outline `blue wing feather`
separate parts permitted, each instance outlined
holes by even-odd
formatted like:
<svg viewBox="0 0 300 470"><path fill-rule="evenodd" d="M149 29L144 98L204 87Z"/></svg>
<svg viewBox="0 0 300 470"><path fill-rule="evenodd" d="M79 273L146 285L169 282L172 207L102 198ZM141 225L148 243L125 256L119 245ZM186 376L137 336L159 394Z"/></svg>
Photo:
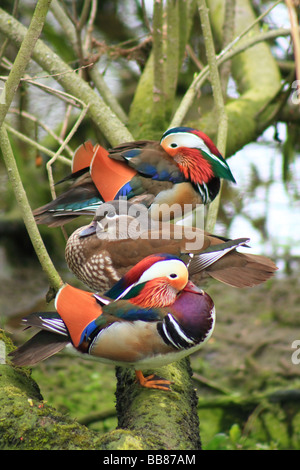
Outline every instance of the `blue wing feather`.
<svg viewBox="0 0 300 470"><path fill-rule="evenodd" d="M173 183L179 183L185 181L184 175L180 172L179 168L175 165L170 165L168 161L164 162L163 159L155 162L157 164L152 164L148 161L144 161L139 158L143 153L143 149L130 149L128 150L122 151L121 156L126 160L127 160L131 167L135 169L141 176L152 178L153 180L164 181L169 181Z"/></svg>
<svg viewBox="0 0 300 470"><path fill-rule="evenodd" d="M128 321L141 321L150 322L159 320L162 317L159 315L159 311L158 309L150 308L142 308L138 306L134 305L131 307L126 308L114 315L121 319Z"/></svg>
<svg viewBox="0 0 300 470"><path fill-rule="evenodd" d="M121 197L127 197L131 196L131 194L133 190L132 186L131 186L130 182L128 182L119 190L114 199L119 199Z"/></svg>

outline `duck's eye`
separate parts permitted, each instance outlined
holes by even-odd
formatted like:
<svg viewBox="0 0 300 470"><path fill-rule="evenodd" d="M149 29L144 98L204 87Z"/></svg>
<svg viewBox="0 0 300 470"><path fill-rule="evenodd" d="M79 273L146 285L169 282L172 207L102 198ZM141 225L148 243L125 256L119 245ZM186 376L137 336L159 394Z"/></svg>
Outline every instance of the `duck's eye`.
<svg viewBox="0 0 300 470"><path fill-rule="evenodd" d="M178 144L174 142L170 144L170 147L173 148L177 148L178 146Z"/></svg>
<svg viewBox="0 0 300 470"><path fill-rule="evenodd" d="M171 275L170 273L170 278L174 279L178 277L176 273L172 273Z"/></svg>
<svg viewBox="0 0 300 470"><path fill-rule="evenodd" d="M112 211L108 212L107 211L106 217L109 218L114 218L116 215L116 213Z"/></svg>

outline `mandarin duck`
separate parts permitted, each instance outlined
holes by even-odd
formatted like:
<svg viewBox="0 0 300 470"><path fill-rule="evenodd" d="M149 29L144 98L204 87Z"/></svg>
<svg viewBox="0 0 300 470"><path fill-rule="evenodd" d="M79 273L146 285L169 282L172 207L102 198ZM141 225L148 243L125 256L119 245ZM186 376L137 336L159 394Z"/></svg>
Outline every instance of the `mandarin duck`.
<svg viewBox="0 0 300 470"><path fill-rule="evenodd" d="M104 297L65 284L57 293L55 301L56 312L34 313L25 318L22 322L28 327L36 327L42 330L10 354L13 362L16 366L33 365L51 356L70 344L80 353L92 356L100 361L134 368L138 382L144 387L168 390L171 382L153 375L145 377L142 370L154 369L178 360L197 351L211 336L215 322L215 306L209 295L189 281L187 267L179 258L166 254L157 254L146 258L133 267Z"/></svg>
<svg viewBox="0 0 300 470"><path fill-rule="evenodd" d="M37 223L52 226L62 225L80 215L88 215L94 212L100 204L123 197L128 199L135 198L143 194L149 194L153 195L155 205L162 204L190 204L192 209L198 204L206 204L212 201L218 193L220 188L220 178L236 182L227 163L209 137L202 132L189 127L177 127L168 130L164 133L160 141L143 141L127 142L108 150L99 145L95 146L89 141L80 146L74 154L72 165L72 173L61 181L74 180L70 188L48 204L34 210L34 215ZM157 219L161 214L152 211L151 216Z"/></svg>
<svg viewBox="0 0 300 470"><path fill-rule="evenodd" d="M77 278L93 290L98 291L104 291L113 285L132 266L148 255L164 251L177 256L184 260L187 264L192 281L198 283L206 279L212 278L234 287L249 287L262 283L271 277L278 268L268 257L236 251L239 246L245 246L250 239L242 238L233 240L227 239L210 234L196 227L184 226L153 221L149 218L146 208L141 204L132 204L128 201L113 201L104 204L99 208L91 224L77 229L72 233L67 242L65 250L65 258L69 268Z"/></svg>

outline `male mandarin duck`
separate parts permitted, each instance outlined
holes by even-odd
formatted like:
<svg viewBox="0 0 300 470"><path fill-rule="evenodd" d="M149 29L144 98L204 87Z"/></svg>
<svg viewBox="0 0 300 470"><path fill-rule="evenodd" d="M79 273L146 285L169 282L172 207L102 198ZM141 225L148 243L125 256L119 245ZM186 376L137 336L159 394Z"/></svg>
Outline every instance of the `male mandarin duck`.
<svg viewBox="0 0 300 470"><path fill-rule="evenodd" d="M58 292L55 301L56 312L39 313L31 314L22 321L28 327L37 327L42 330L24 344L11 353L13 363L18 366L33 365L55 354L70 343L78 352L93 356L100 361L128 367L134 367L138 381L143 387L168 390L171 382L153 375L145 377L142 370L154 369L178 360L197 351L211 336L215 322L215 306L209 295L197 287L189 280L187 267L179 258L166 254L157 254L146 258L133 267L104 297L65 284Z"/></svg>
<svg viewBox="0 0 300 470"><path fill-rule="evenodd" d="M82 282L95 291L103 291L111 287L127 270L146 256L164 251L182 258L187 263L191 279L196 283L201 282L205 279L213 278L234 287L249 287L262 283L271 277L278 268L268 257L236 251L239 246L245 246L249 239L244 238L233 240L227 239L210 234L198 228L155 222L149 219L142 204L132 204L128 201L113 201L104 204L97 210L97 214L90 225L79 228L72 233L67 242L65 252L65 258L69 268Z"/></svg>
<svg viewBox="0 0 300 470"><path fill-rule="evenodd" d="M35 210L34 213L37 223L52 226L62 225L80 215L92 214L101 203L124 197L128 199L135 198L142 194L152 194L154 198L154 203L160 204L165 203L170 204L177 203L181 205L190 204L194 207L198 204L206 204L212 201L218 193L220 188L220 178L236 182L227 163L209 137L202 132L189 127L177 127L168 130L164 133L160 141L143 141L127 142L113 148L108 151L99 145L94 146L89 141L80 146L74 154L72 165L72 173L62 181L70 179L75 181L68 190L49 203ZM153 212L152 217L158 217Z"/></svg>

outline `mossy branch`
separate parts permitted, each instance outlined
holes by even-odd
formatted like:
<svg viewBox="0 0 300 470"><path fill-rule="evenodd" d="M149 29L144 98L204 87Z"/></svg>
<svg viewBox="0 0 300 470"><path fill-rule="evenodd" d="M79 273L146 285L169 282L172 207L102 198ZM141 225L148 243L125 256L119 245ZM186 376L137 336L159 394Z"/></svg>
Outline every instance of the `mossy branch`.
<svg viewBox="0 0 300 470"><path fill-rule="evenodd" d="M164 86L165 84L166 106L166 117L169 121L171 113L173 108L173 104L177 86L180 58L180 50L182 46L180 46L181 40L182 42L179 26L179 3L182 3L182 12L183 14L186 7L186 2L175 2L172 0L168 0L166 7L166 44L165 48L166 52L166 57L164 71L165 77Z"/></svg>
<svg viewBox="0 0 300 470"><path fill-rule="evenodd" d="M121 122L125 123L129 120L125 112L119 103L114 95L113 95L105 81L103 76L97 67L97 64L94 64L89 70L89 76L105 102L109 107L116 115L120 120Z"/></svg>
<svg viewBox="0 0 300 470"><path fill-rule="evenodd" d="M152 114L153 108L154 75L156 66L156 60L154 60L154 52L152 51L141 76L138 83L133 100L131 104L128 123L129 127L135 135L135 138L160 139L165 128L158 127ZM177 85L178 75L184 56L185 49L192 25L193 16L195 4L194 0L186 0L188 1L172 2L175 4L174 8L178 8L178 21L176 15L170 15L167 19L167 25L169 22L169 32L171 27L177 30L179 35L179 40L178 49L174 43L172 52L171 49L172 44L169 39L169 52L177 56L173 63L177 62L177 69L172 70L173 81L172 90L173 96L171 96L171 89L167 90L169 94L167 97L167 109L165 126L168 125L169 116L172 111L173 113L175 94L175 85ZM163 72L165 75L165 81L169 81L168 72L171 66L171 60L167 57ZM166 50L168 49L168 45L166 45ZM159 76L157 79L159 85Z"/></svg>
<svg viewBox="0 0 300 470"><path fill-rule="evenodd" d="M162 393L158 390L140 390L134 382L134 372L129 369L117 368L118 383L116 392L118 421L119 427L146 438L150 449L199 450L201 446L199 431L199 423L197 411L197 396L191 379L192 373L189 358L154 371L158 374L174 382L171 388L171 392Z"/></svg>
<svg viewBox="0 0 300 470"><path fill-rule="evenodd" d="M0 362L0 405L1 409L0 430L0 450L102 450L101 438L95 433L54 409L48 404L44 402L37 384L32 380L29 369L12 367L4 354ZM8 354L14 347L8 337L0 329L0 345L3 352Z"/></svg>
<svg viewBox="0 0 300 470"><path fill-rule="evenodd" d="M166 96L165 91L165 84L166 78L164 72L165 55L164 54L163 27L163 4L162 0L154 0L153 27L153 54L154 58L153 79L153 92L152 115L152 120L159 129L164 128L165 124L165 100Z"/></svg>
<svg viewBox="0 0 300 470"><path fill-rule="evenodd" d="M0 431L1 438L0 448L12 450L162 450L198 450L201 445L199 437L199 424L197 412L197 397L191 381L191 371L188 359L168 368L168 378L175 381L172 392L142 389L134 382L134 373L128 369L118 369L117 410L119 428L101 436L75 421L60 413L43 400L37 384L32 380L29 369L13 367L6 355L15 347L0 329L0 404L1 408ZM167 371L164 367L163 374Z"/></svg>
<svg viewBox="0 0 300 470"><path fill-rule="evenodd" d="M231 43L234 38L235 30L235 12L236 0L226 0L225 5L224 17L222 41L222 49L225 49L227 45ZM224 63L220 68L220 77L222 85L223 96L226 97L228 82L230 77L231 71L231 61L229 60Z"/></svg>

